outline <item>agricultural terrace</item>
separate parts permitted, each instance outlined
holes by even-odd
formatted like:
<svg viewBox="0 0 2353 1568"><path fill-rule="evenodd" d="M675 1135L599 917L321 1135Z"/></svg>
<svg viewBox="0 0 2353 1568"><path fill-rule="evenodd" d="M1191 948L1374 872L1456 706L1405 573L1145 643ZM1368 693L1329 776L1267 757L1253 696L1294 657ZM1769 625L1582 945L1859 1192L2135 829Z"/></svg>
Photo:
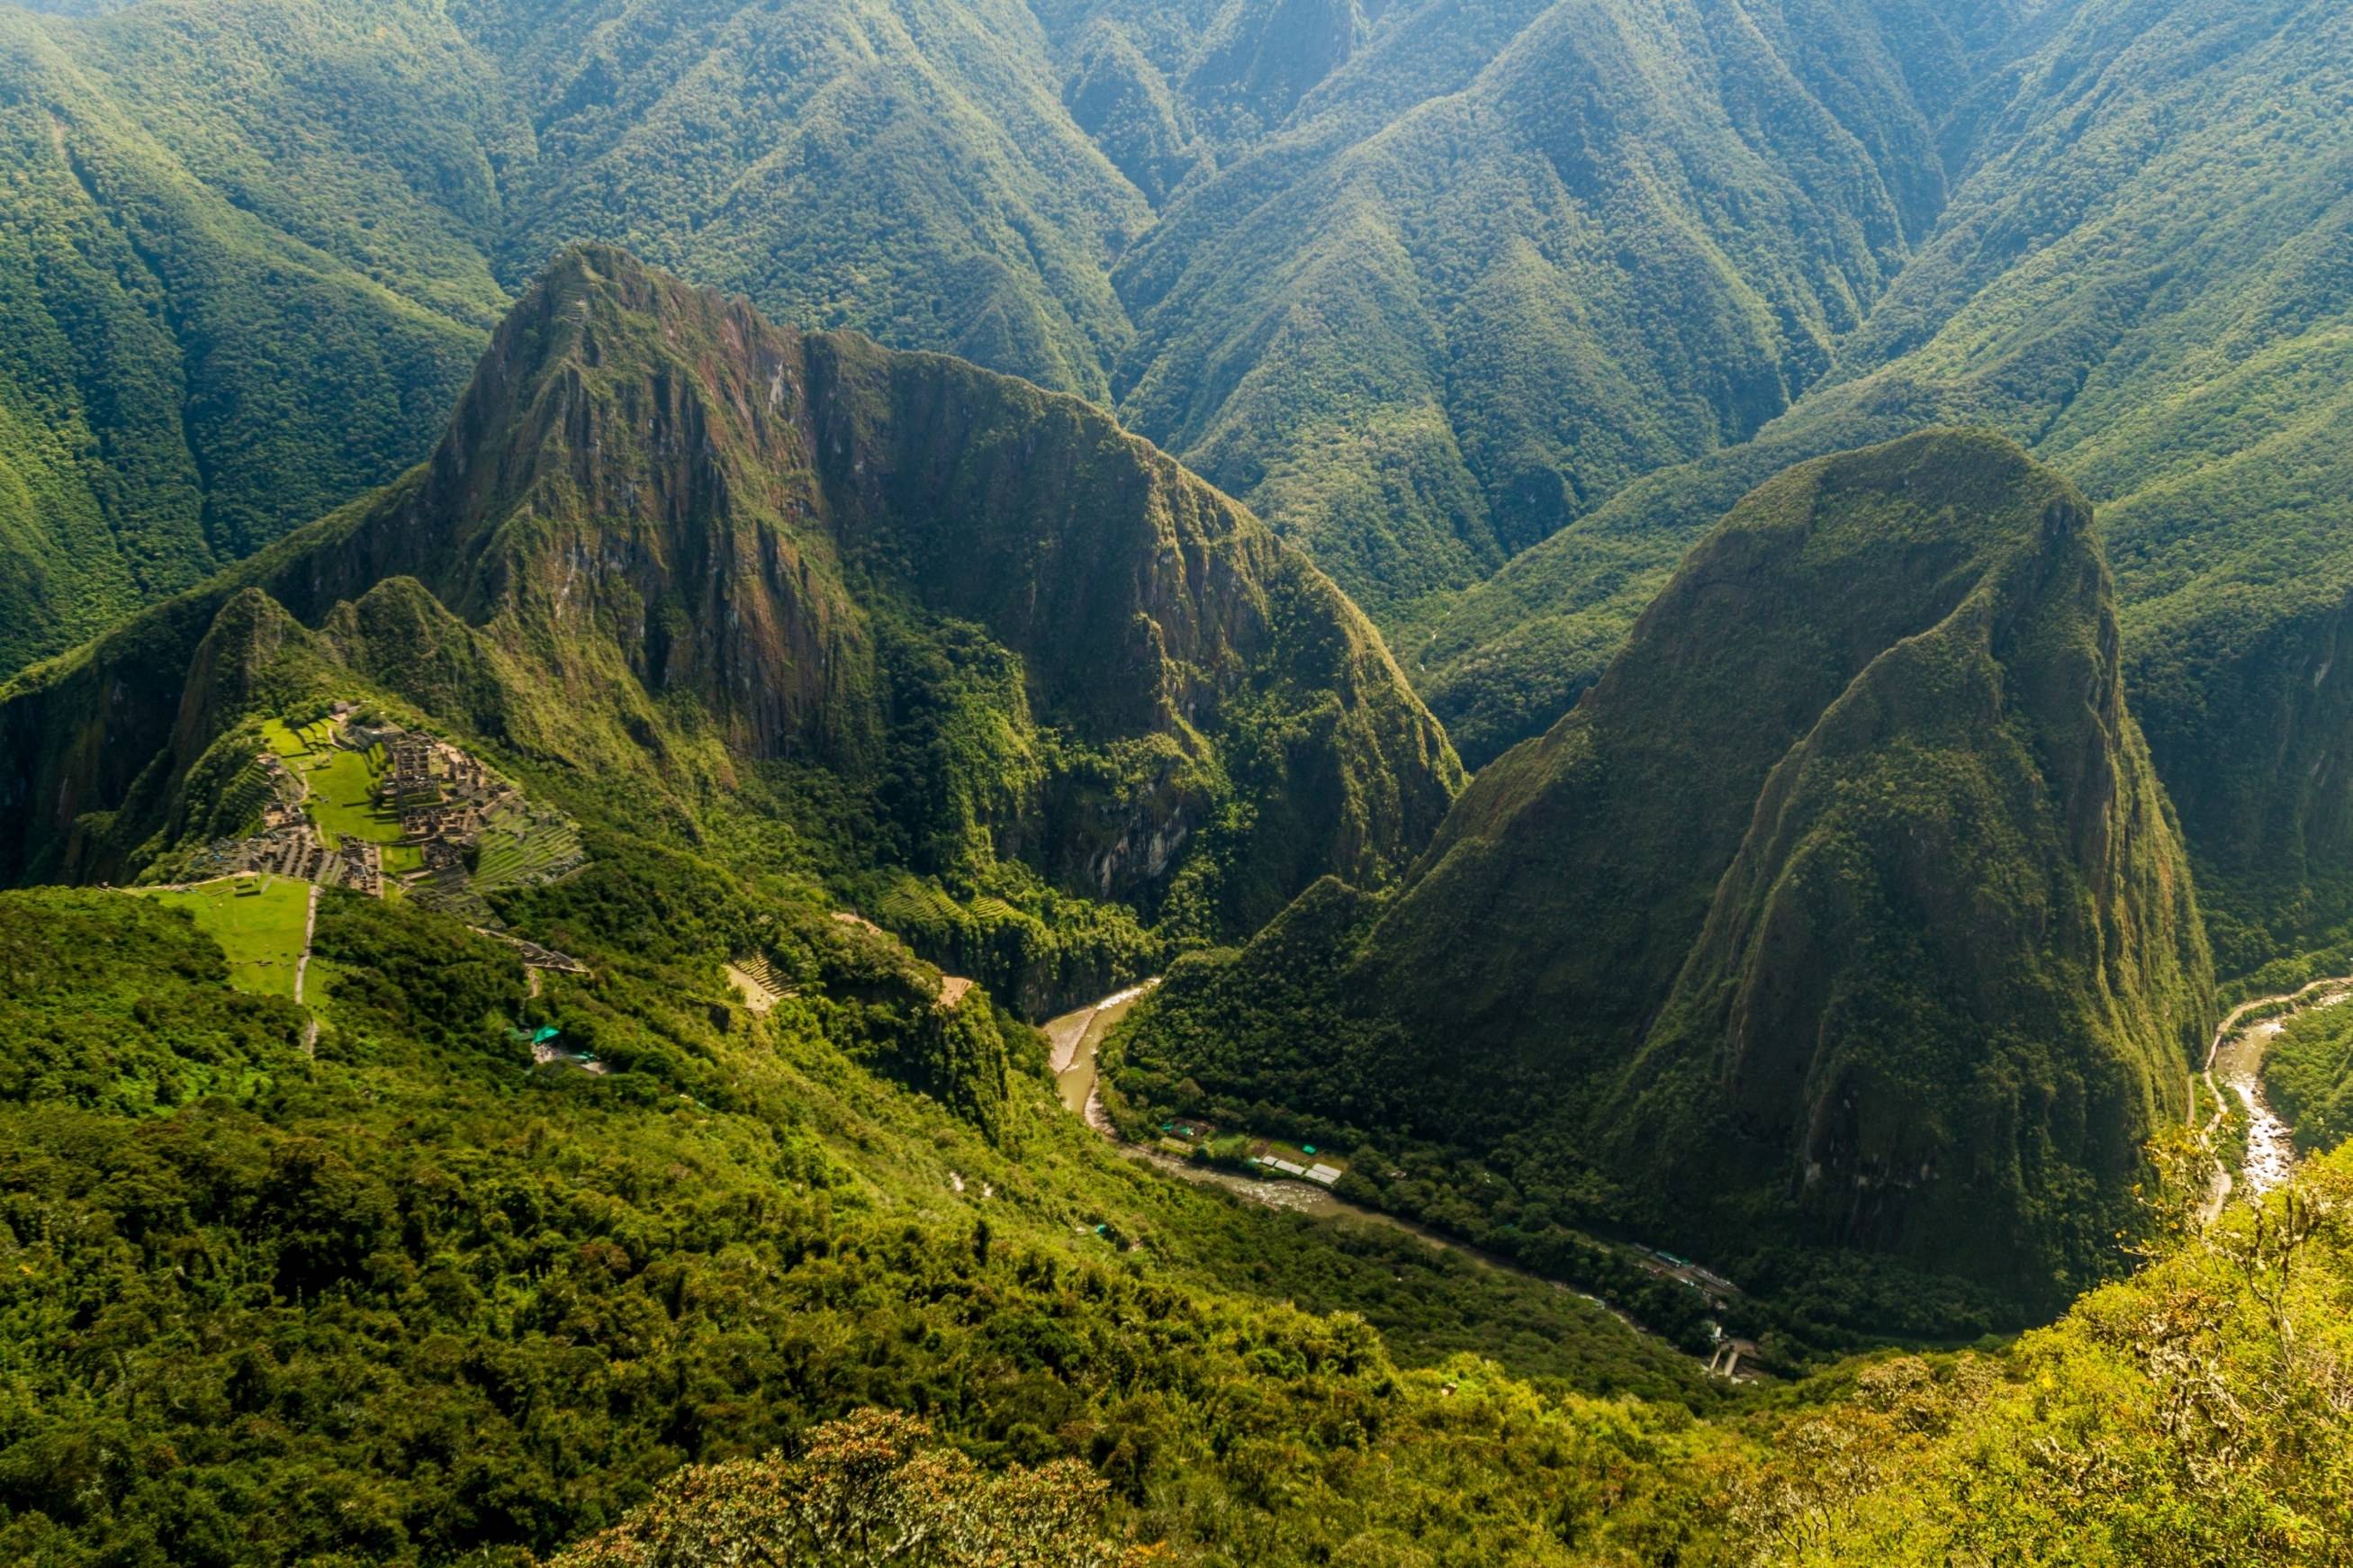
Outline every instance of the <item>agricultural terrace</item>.
<svg viewBox="0 0 2353 1568"><path fill-rule="evenodd" d="M290 763L299 763L323 757L332 748L333 726L332 720L322 718L297 727L274 718L266 721L262 726L263 741L272 752Z"/></svg>
<svg viewBox="0 0 2353 1568"><path fill-rule="evenodd" d="M553 813L533 813L521 800L512 800L497 807L486 819L480 839L474 883L478 890L531 885L560 874L584 858L576 831L570 822Z"/></svg>

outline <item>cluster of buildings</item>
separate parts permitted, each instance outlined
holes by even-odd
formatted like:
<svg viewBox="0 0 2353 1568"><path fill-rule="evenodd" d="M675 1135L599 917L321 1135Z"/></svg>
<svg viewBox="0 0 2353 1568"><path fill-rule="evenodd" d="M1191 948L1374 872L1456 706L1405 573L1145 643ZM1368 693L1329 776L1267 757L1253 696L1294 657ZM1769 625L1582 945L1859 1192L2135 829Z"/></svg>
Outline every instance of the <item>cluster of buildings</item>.
<svg viewBox="0 0 2353 1568"><path fill-rule="evenodd" d="M240 840L218 840L209 851L206 869L215 874L258 873L314 882L323 886L343 886L373 897L382 897L384 879L380 847L348 838L332 849L327 847L313 826L297 814L297 820L268 823L261 833Z"/></svg>
<svg viewBox="0 0 2353 1568"><path fill-rule="evenodd" d="M1343 1173L1341 1169L1321 1162L1304 1165L1271 1153L1251 1155L1250 1163L1260 1168L1295 1179L1305 1180L1328 1187L1335 1184Z"/></svg>
<svg viewBox="0 0 2353 1568"><path fill-rule="evenodd" d="M382 759L373 787L373 815L388 831L379 834L341 833L332 846L319 825L305 767L268 750L255 760L268 790L259 831L245 837L216 840L198 858L198 874L264 873L384 896L389 879L427 900L466 891L474 873L472 856L496 820L526 818L521 793L467 752L441 739L388 724L358 722L351 704L340 704L326 721L329 749ZM576 846L531 869L533 880L554 879L583 863ZM410 865L396 875L385 868L387 849L414 850Z"/></svg>

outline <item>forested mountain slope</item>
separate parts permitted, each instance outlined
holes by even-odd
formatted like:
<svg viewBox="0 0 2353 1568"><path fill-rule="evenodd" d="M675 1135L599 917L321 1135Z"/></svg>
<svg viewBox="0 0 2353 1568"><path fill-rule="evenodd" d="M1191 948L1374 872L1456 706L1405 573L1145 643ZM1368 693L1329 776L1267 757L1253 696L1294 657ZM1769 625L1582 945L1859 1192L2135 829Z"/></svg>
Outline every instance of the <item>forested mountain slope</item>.
<svg viewBox="0 0 2353 1568"><path fill-rule="evenodd" d="M1040 26L1021 0L803 0L783 6L613 0L551 6L531 0L465 0L448 12L458 32L501 65L507 92L534 130L533 157L510 170L499 260L510 279L526 276L559 247L580 239L614 242L700 283L749 293L775 318L808 328L855 327L898 347L943 350L1050 386L1104 399L1109 363L1126 344L1129 326L1108 279L1110 259L1150 221L1150 207L1064 112L1055 58Z"/></svg>
<svg viewBox="0 0 2353 1568"><path fill-rule="evenodd" d="M2334 5L2210 5L2200 0L2098 0L2046 16L2047 41L1978 97L1979 153L1934 235L1842 350L1828 382L1745 448L1641 482L1414 631L1416 677L1474 763L1543 728L1599 670L1674 561L1715 511L1785 464L1942 419L1989 424L2027 443L2097 501L2118 583L2132 683L2156 759L2213 886L2280 926L2230 943L2241 963L2316 918L2341 913L2353 855L2339 758L2347 742L2338 646L2352 563L2341 525L2353 484L2343 472L2341 357L2353 311L2353 275L2344 267L2353 21Z"/></svg>
<svg viewBox="0 0 2353 1568"><path fill-rule="evenodd" d="M1775 1242L1888 1253L2049 1306L2098 1275L2129 1215L2143 1140L2177 1117L2211 1023L2211 974L2185 858L2124 694L2115 608L2084 503L2065 482L1996 437L1936 433L1797 468L1750 495L1691 553L1600 681L1560 724L1482 770L1395 897L1371 900L1325 884L1240 952L1187 961L1137 1018L1128 1059L1145 1089L1184 1078L1220 1105L1293 1105L1469 1149L1542 1209L1582 1206L1758 1269Z"/></svg>
<svg viewBox="0 0 2353 1568"><path fill-rule="evenodd" d="M804 326L856 326L894 346L946 349L1101 401L1300 540L1410 646L1409 670L1475 763L1548 725L1598 673L1689 541L1742 492L1787 463L1950 419L1994 425L2063 468L2106 509L2152 744L2220 892L2234 963L2343 911L2353 826L2340 779L2335 361L2343 327L2344 17L2336 6L2174 0L1867 6L1843 1L1323 5L1320 0L1006 0L993 9L857 3L353 5L346 0L150 0L90 17L5 13L7 309L0 322L0 663L59 650L422 458L504 302L570 237L619 239Z"/></svg>
<svg viewBox="0 0 2353 1568"><path fill-rule="evenodd" d="M1376 608L1479 578L1649 469L1748 437L1817 377L1943 205L1946 174L1932 130L1970 73L1971 54L1928 5L1751 7L1706 3L1391 6L1359 53L1318 86L1279 135L1180 194L1118 274L1142 334L1124 373L1125 416L1304 539L1347 588Z"/></svg>
<svg viewBox="0 0 2353 1568"><path fill-rule="evenodd" d="M616 0L575 5L150 0L95 16L7 15L0 75L12 188L0 241L23 257L0 353L1 517L14 542L6 665L59 648L420 458L504 300L569 241L612 241L807 328L856 327L895 347L941 350L1103 402L1293 532L1377 608L1472 581L1647 469L1746 436L1815 378L1942 205L1948 157L1935 132L2011 28L2007 9L1740 5L1327 5L1319 0L996 0L976 5L807 0L774 7Z"/></svg>
<svg viewBox="0 0 2353 1568"><path fill-rule="evenodd" d="M1139 913L1174 940L1247 931L1322 873L1381 880L1423 844L1461 780L1451 752L1360 614L1307 563L1240 510L1088 405L938 356L891 354L852 335L798 335L723 297L645 270L620 251L568 251L503 323L429 465L0 692L10 879L125 879L189 847L182 785L218 747L246 747L257 706L330 696L338 678L385 691L628 814L863 882L876 900L1036 1005L1151 960Z"/></svg>
<svg viewBox="0 0 2353 1568"><path fill-rule="evenodd" d="M0 1017L16 1046L0 1067L0 1231L8 1245L0 1352L14 1370L0 1443L0 1557L77 1568L136 1557L193 1564L532 1563L612 1522L681 1465L797 1449L812 1426L875 1406L913 1411L991 1468L1067 1460L1105 1483L1086 1522L1212 1562L1247 1539L1259 1561L1307 1563L1362 1532L1562 1563L1554 1510L1596 1539L1716 1540L1683 1458L1730 1446L1690 1419L1719 1400L1689 1363L1577 1297L1388 1236L1249 1209L1126 1162L1051 1099L1036 1036L968 992L955 1013L995 1050L1001 1103L990 1131L892 1082L883 1064L941 1026L937 973L828 914L808 888L754 887L691 858L604 835L580 878L503 905L505 916L591 963L592 974L524 973L512 949L415 907L333 891L322 898L304 1002L235 989L214 938L148 896L57 889L0 893ZM755 941L795 979L795 995L754 1013L719 968ZM1624 1484L1565 1506L1536 1456L1612 1468ZM1466 1464L1488 1474L1511 1500L1465 1510L1452 1490ZM545 1028L575 1055L533 1066L530 1036Z"/></svg>
<svg viewBox="0 0 2353 1568"><path fill-rule="evenodd" d="M1150 1544L1162 1563L1933 1563L2016 1551L2030 1560L2329 1564L2346 1496L2347 1155L2314 1162L2292 1198L2180 1233L2143 1276L2091 1296L2055 1327L1991 1353L1873 1356L1760 1399L1731 1399L1578 1297L1387 1236L1241 1207L1123 1161L1054 1105L1034 1077L1035 1046L1000 1018L1013 1114L997 1140L871 1069L877 1052L925 1026L928 972L825 916L822 903L744 883L697 859L606 836L584 880L507 904L508 917L592 962L594 973L527 982L510 950L414 908L327 894L306 1004L236 990L216 942L144 897L58 889L0 893L0 1017L16 1047L0 1071L0 1222L10 1245L0 1350L16 1368L0 1441L0 1555L72 1568L142 1557L241 1568L309 1561L643 1563L632 1542L722 1556L773 1543L803 1504L849 1494L955 1542L982 1523L1027 1561L1098 1562ZM793 968L801 994L758 1015L723 982L718 960L757 933ZM922 1411L931 1464L878 1463L879 1408ZM608 1072L529 1063L533 1027L595 1047ZM764 1484L763 1466L807 1467L833 1489Z"/></svg>
<svg viewBox="0 0 2353 1568"><path fill-rule="evenodd" d="M493 81L420 10L142 5L85 28L0 12L0 668L58 649L193 582L412 463L431 441L503 300L485 257L497 202L486 151L505 138Z"/></svg>

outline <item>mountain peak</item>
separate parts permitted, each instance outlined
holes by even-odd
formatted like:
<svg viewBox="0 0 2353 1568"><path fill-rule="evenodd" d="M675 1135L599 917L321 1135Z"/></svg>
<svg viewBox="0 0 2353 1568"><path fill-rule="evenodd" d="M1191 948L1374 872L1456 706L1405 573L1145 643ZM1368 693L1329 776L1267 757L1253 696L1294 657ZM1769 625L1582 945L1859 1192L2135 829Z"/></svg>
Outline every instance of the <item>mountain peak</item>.
<svg viewBox="0 0 2353 1568"><path fill-rule="evenodd" d="M1253 517L1091 405L941 355L891 353L855 334L806 334L766 321L744 301L681 283L609 247L575 247L556 257L498 329L430 464L92 650L72 692L39 692L0 719L21 730L26 791L72 806L27 827L16 864L54 859L74 816L128 798L111 773L164 734L141 713L118 724L108 763L57 738L132 668L155 714L173 711L199 640L241 587L262 590L355 678L479 735L690 818L779 765L828 770L889 819L907 871L980 877L1005 856L1069 894L1153 909L1179 886L1198 929L1240 935L1325 871L1382 880L1426 841L1461 778L1452 752L1358 610ZM118 878L154 831L134 809L76 868ZM1049 995L1072 981L1056 969L1036 982Z"/></svg>
<svg viewBox="0 0 2353 1568"><path fill-rule="evenodd" d="M1940 430L1794 468L1743 500L1690 553L1576 710L1478 773L1397 897L1323 939L1322 952L1247 951L1234 976L1172 975L1161 1005L1177 1021L1130 1058L1245 1102L1277 1099L1292 1066L1209 1058L1201 1041L1284 1037L1342 1043L1326 1114L1405 1129L1509 1163L1521 1191L1614 1183L1614 1221L1725 1250L1767 1241L1876 1249L2034 1301L2095 1270L2129 1212L2139 1141L2172 1113L2211 1019L2211 971L2181 848L2123 694L2113 592L2081 494L1999 436ZM1299 996L1298 974L1326 976L1329 1016L1272 1031L1193 1015L1262 990L1272 1010ZM2089 1194L2063 1215L2037 1196L2055 1189Z"/></svg>

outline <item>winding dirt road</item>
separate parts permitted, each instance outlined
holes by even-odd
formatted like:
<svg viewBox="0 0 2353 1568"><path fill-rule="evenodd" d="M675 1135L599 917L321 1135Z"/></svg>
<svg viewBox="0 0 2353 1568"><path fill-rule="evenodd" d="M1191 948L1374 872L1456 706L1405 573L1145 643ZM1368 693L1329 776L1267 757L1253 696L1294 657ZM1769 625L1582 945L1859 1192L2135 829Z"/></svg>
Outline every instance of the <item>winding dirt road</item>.
<svg viewBox="0 0 2353 1568"><path fill-rule="evenodd" d="M1456 1253L1479 1264L1572 1294L1610 1314L1630 1331L1651 1339L1658 1337L1618 1306L1415 1222L1340 1198L1319 1184L1276 1178L1261 1178L1176 1157L1162 1150L1122 1140L1102 1106L1094 1058L1103 1037L1134 1003L1159 983L1155 978L1053 1019L1042 1026L1050 1043L1050 1061L1063 1103L1125 1157L1191 1184L1218 1187L1255 1205L1320 1219L1357 1221L1408 1235L1436 1250ZM1754 1372L1729 1374L1735 1382L1755 1382ZM1715 1370L1711 1359L1692 1354L1691 1359Z"/></svg>

